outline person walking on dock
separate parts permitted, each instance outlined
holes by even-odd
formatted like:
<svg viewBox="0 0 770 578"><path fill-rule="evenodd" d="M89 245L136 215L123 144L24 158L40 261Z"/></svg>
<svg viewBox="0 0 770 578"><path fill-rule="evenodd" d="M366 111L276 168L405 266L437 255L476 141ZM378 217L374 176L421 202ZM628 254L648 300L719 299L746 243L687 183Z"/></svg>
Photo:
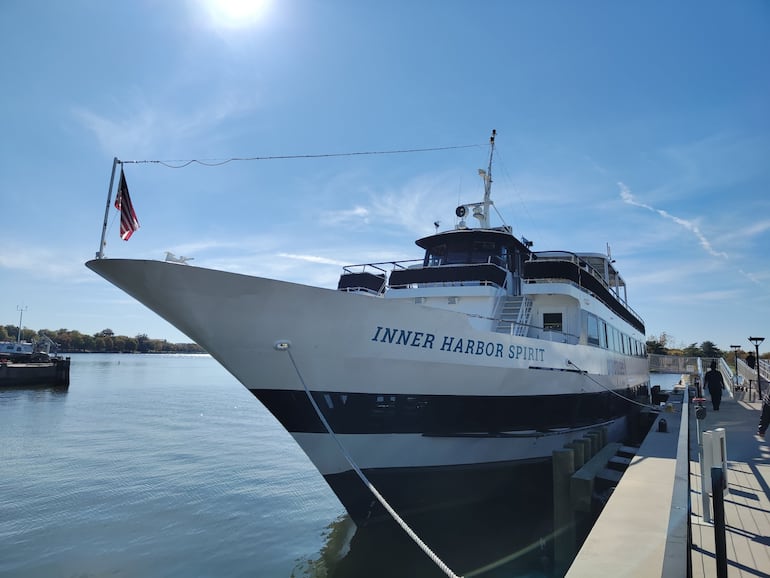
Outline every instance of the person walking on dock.
<svg viewBox="0 0 770 578"><path fill-rule="evenodd" d="M756 360L754 354L750 352L749 352L747 356L745 361L749 368L753 370L755 367Z"/></svg>
<svg viewBox="0 0 770 578"><path fill-rule="evenodd" d="M722 374L716 368L716 362L712 361L710 365L710 370L704 375L704 381L710 394L714 411L718 411L721 403L722 391L725 387Z"/></svg>

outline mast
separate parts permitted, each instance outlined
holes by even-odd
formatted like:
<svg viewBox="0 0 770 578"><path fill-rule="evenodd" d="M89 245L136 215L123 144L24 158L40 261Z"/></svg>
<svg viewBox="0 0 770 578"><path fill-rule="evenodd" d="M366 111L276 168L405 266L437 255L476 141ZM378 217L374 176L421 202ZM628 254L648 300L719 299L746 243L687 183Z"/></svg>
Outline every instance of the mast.
<svg viewBox="0 0 770 578"><path fill-rule="evenodd" d="M489 218L489 208L491 204L490 195L491 197L492 171L492 166L495 142L496 130L493 129L490 139L490 153L487 173L485 179L485 190L483 211L484 213L484 227L488 228L490 223Z"/></svg>
<svg viewBox="0 0 770 578"><path fill-rule="evenodd" d="M106 233L108 222L111 198L116 168L120 160L116 157L114 157L108 192L103 225L99 249L96 253L96 258L101 260L104 256L104 252Z"/></svg>
<svg viewBox="0 0 770 578"><path fill-rule="evenodd" d="M482 203L474 204L473 216L479 220L480 227L489 229L490 223L489 207L493 204L490 198L491 194L492 174L492 166L494 151L496 131L493 129L490 139L490 153L488 166L487 170L481 169L478 170L479 175L484 179L484 199Z"/></svg>

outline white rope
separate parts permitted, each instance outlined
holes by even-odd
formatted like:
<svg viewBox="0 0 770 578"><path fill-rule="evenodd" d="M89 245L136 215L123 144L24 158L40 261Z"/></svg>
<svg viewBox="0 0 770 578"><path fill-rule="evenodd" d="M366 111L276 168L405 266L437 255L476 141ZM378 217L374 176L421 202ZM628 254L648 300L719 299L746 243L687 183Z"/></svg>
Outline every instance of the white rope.
<svg viewBox="0 0 770 578"><path fill-rule="evenodd" d="M462 578L457 575L425 544L388 503L360 469L336 435L317 404L304 380L292 354L289 348L289 342L281 342L280 350L286 350L288 355L308 398L327 431L335 441L344 457L365 485L385 509L406 533L440 569L451 578Z"/></svg>
<svg viewBox="0 0 770 578"><path fill-rule="evenodd" d="M570 360L568 358L567 364L573 366L584 376L606 391L630 403L655 411L660 412L660 408L649 404L644 404L624 396L613 390L607 387L589 375L587 371L583 370Z"/></svg>

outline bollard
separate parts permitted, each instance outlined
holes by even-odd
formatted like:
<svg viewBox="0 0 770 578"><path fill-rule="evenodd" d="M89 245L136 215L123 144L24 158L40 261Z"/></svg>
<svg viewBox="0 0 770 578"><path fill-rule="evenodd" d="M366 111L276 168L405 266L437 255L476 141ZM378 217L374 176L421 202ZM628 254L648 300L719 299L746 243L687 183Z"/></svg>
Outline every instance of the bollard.
<svg viewBox="0 0 770 578"><path fill-rule="evenodd" d="M712 434L714 443L713 452L714 450L713 465L720 465L723 473L723 489L725 493L729 493L728 484L728 474L726 450L726 432L724 428L716 428Z"/></svg>
<svg viewBox="0 0 770 578"><path fill-rule="evenodd" d="M711 500L710 502L711 487L709 483L709 477L713 463L713 440L711 430L702 431L699 449L702 505L704 522L714 522L711 513Z"/></svg>
<svg viewBox="0 0 770 578"><path fill-rule="evenodd" d="M727 491L727 484L728 480L727 475L726 436L726 432L724 428L717 428L713 430L704 431L702 435L704 464L706 468L702 471L704 476L708 476L711 468L718 465L723 471L724 490ZM704 480L703 486L707 488L709 487L707 480Z"/></svg>
<svg viewBox="0 0 770 578"><path fill-rule="evenodd" d="M715 550L717 578L728 578L726 545L725 524L724 499L723 492L725 484L724 473L720 466L715 466L711 468L711 483L713 499Z"/></svg>

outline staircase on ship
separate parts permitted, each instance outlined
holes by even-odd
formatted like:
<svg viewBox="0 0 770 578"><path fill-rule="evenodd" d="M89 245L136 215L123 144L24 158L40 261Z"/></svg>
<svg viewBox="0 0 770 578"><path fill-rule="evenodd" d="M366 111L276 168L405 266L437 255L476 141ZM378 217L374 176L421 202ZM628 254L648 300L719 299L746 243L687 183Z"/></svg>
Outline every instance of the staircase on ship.
<svg viewBox="0 0 770 578"><path fill-rule="evenodd" d="M519 336L526 336L528 331L532 307L532 300L526 296L522 295L506 296L499 305L497 317L498 321L496 331L499 333L509 334Z"/></svg>

